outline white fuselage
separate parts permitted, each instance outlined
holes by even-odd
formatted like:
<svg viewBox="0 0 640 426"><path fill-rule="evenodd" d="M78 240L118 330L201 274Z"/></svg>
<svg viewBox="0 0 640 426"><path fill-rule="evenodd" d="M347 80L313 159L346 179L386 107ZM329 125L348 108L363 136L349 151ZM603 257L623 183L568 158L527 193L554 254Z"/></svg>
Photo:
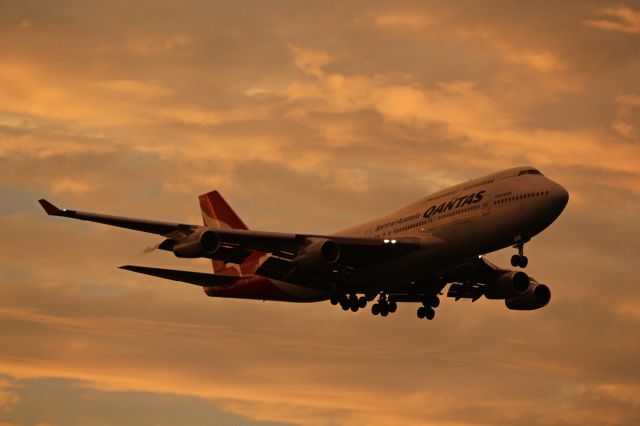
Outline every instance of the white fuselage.
<svg viewBox="0 0 640 426"><path fill-rule="evenodd" d="M354 292L367 293L382 291L391 291L407 283L425 281L459 267L474 257L527 241L548 227L559 215L567 204L568 194L564 188L530 167L520 167L499 172L463 183L437 192L381 218L338 232L336 236L377 238L388 244L408 241L420 243L424 248L393 259L355 270L349 273L344 283ZM327 292L278 280L263 280L269 282L293 300L303 302L326 300L331 294ZM245 270L247 285L251 283L254 271L271 255L265 254L251 270ZM227 297L237 297L223 289L206 289L208 295Z"/></svg>
<svg viewBox="0 0 640 426"><path fill-rule="evenodd" d="M416 238L425 242L425 250L354 273L352 280L364 284L374 284L389 283L395 280L417 280L446 271L458 265L466 259L514 245L519 241L527 241L550 225L564 209L568 199L568 193L564 188L530 167L521 167L503 171L466 182L440 191L411 204L389 215L340 232L335 235L375 237L393 242L405 238Z"/></svg>

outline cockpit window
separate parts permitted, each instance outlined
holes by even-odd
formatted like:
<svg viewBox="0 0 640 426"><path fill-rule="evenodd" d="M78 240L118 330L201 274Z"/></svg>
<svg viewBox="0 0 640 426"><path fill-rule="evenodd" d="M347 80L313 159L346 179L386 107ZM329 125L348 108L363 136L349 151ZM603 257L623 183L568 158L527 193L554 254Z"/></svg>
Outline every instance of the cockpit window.
<svg viewBox="0 0 640 426"><path fill-rule="evenodd" d="M518 177L519 176L528 174L541 175L543 174L539 171L535 169L530 169L526 170L523 170L518 173Z"/></svg>

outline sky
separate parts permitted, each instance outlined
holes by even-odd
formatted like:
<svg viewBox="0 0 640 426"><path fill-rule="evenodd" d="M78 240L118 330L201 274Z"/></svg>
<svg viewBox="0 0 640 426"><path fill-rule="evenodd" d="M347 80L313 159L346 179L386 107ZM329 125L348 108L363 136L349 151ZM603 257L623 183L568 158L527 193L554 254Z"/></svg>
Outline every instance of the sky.
<svg viewBox="0 0 640 426"><path fill-rule="evenodd" d="M283 1L0 1L0 376L0 425L391 425L640 425L640 199L640 3L608 1L523 2L502 0L305 2ZM503 169L530 164L570 190L570 202L560 219L526 246L530 274L552 289L551 305L535 312L511 312L499 301L443 301L433 322L417 320L414 306L402 304L396 314L383 319L364 311L347 313L327 303L301 304L212 299L197 288L118 270L117 265L130 264L210 271L205 260L179 260L165 252L143 253L159 241L156 236L46 216L35 200L44 197L65 208L200 224L197 195L217 188L252 229L308 233L330 233L389 212L449 185ZM494 262L507 267L512 248L487 255Z"/></svg>

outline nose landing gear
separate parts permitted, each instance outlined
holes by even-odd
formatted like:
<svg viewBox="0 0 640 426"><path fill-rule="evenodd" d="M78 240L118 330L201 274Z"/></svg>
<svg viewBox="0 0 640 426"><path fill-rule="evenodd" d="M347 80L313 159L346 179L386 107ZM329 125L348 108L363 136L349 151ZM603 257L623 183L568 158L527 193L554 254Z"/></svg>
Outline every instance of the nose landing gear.
<svg viewBox="0 0 640 426"><path fill-rule="evenodd" d="M520 239L514 247L518 249L518 254L512 256L511 261L511 265L515 267L526 268L528 264L528 258L524 254L524 246L525 240Z"/></svg>

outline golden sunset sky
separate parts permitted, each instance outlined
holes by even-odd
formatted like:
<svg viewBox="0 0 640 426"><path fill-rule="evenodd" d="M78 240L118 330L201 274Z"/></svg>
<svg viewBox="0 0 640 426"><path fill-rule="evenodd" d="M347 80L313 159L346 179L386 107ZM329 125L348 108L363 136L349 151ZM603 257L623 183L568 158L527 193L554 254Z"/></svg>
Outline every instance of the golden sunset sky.
<svg viewBox="0 0 640 426"><path fill-rule="evenodd" d="M640 417L640 2L592 1L303 2L127 1L0 1L0 425L449 425L639 425ZM35 200L44 197L65 208L200 224L197 195L217 188L252 229L325 234L383 215L445 186L521 164L532 165L570 190L570 204L557 222L527 245L528 272L553 290L550 306L535 312L509 312L501 301L443 301L433 322L417 320L414 304L400 305L396 314L384 319L363 311L346 313L328 303L290 304L207 298L200 289L116 269L131 264L210 271L210 262L177 260L169 252L141 254L160 240L156 236L46 216ZM507 267L512 248L488 255L492 261Z"/></svg>

